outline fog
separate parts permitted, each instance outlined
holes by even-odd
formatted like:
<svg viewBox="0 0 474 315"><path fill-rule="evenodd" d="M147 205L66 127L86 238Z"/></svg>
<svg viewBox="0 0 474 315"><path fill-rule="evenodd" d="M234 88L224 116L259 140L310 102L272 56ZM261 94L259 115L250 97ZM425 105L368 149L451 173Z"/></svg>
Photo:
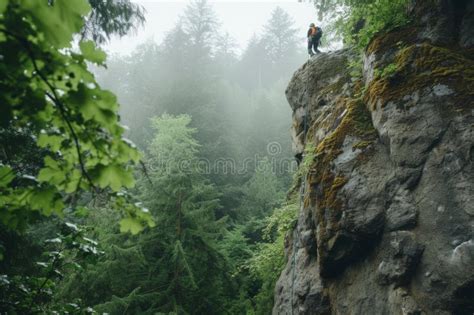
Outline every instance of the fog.
<svg viewBox="0 0 474 315"><path fill-rule="evenodd" d="M270 17L272 12L276 7L280 7L290 15L298 32L298 46L304 50L306 46L306 33L308 26L311 22L317 23L316 11L311 1L299 2L295 0L274 1L266 0L255 1L247 0L241 1L225 0L217 0L209 2L213 7L223 32L227 32L234 38L240 52L244 49L250 39L254 34L264 32L264 25ZM168 31L178 23L189 0L177 0L173 1L157 0L134 0L133 2L140 4L146 9L146 24L136 32L121 38L115 37L104 48L109 52L115 54L129 54L140 44L150 40L161 43Z"/></svg>
<svg viewBox="0 0 474 315"><path fill-rule="evenodd" d="M136 0L146 11L146 22L135 31L121 38L114 37L103 47L109 52L108 69L97 70L99 82L117 95L121 104L122 121L131 129L127 134L142 150L146 150L154 134L149 118L165 114L180 115L185 114L191 117L191 124L197 131L196 136L202 147L200 156L212 164L221 159L231 159L234 170L250 159L254 160L242 171L229 177L220 170L209 175L218 182L243 181L250 176L258 163L265 156L280 164L285 164L284 170L277 166L284 182L288 183L291 173L289 165L293 162L290 137L291 113L284 94L285 88L293 73L307 60L306 35L309 23L314 22L316 9L310 2L286 1L150 1ZM278 147L278 155L268 153L268 147L274 144Z"/></svg>
<svg viewBox="0 0 474 315"><path fill-rule="evenodd" d="M97 309L106 313L153 314L270 314L273 303L273 287L283 263L284 228L296 219L297 202L295 197L284 198L300 179L292 149L291 132L292 113L285 96L285 90L294 72L307 61L306 34L309 23L314 22L314 9L311 4L294 1L276 2L241 2L196 0L169 2L139 2L146 8L146 25L121 39L115 38L105 47L110 53L106 68L95 71L100 85L116 94L120 104L121 123L129 127L126 135L143 154L144 169L137 171L139 185L133 194L156 218L156 227L145 232L146 237L130 241L128 248L138 248L150 267L150 272L136 272L126 281L127 289L120 288L110 293L119 296L127 295L127 310L115 299L108 301L109 297L91 298L84 294L83 299L98 304ZM127 263L128 256L113 257L96 269L101 270L111 263L139 269L142 263ZM121 246L113 237L103 241L110 246ZM176 276L172 270L189 270L182 276ZM196 279L200 287L196 290L188 275ZM153 294L153 304L149 302L149 292ZM185 269L182 264L181 256L186 258ZM102 286L109 280L100 280ZM170 304L169 294L174 304Z"/></svg>

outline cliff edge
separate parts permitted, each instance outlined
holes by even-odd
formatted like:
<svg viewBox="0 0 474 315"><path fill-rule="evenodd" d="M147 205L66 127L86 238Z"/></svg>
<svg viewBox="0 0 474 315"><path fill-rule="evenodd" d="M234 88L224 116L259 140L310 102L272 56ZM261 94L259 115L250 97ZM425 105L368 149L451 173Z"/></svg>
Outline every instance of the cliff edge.
<svg viewBox="0 0 474 315"><path fill-rule="evenodd" d="M303 175L300 180L300 187L293 192L301 198L301 207L296 227L288 237L286 246L287 264L275 288L274 314L474 314L474 129L474 1L443 1L434 1L427 9L427 1L419 1L412 9L418 23L375 37L366 49L362 78L355 80L350 74L349 63L355 56L349 49L320 55L304 64L294 75L286 91L288 101L293 111L292 135L295 154L302 159Z"/></svg>

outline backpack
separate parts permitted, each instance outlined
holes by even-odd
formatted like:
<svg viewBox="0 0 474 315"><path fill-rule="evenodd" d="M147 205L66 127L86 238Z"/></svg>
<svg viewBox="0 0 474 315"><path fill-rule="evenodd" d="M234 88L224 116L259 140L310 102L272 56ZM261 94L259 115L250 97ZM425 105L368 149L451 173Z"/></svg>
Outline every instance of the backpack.
<svg viewBox="0 0 474 315"><path fill-rule="evenodd" d="M320 40L323 34L323 32L321 28L320 27L316 27L316 34L313 35L316 40Z"/></svg>

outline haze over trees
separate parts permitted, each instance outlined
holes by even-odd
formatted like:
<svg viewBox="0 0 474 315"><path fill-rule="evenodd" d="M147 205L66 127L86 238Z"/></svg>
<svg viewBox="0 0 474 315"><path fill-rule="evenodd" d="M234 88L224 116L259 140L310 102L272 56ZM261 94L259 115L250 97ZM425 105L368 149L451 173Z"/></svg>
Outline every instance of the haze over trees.
<svg viewBox="0 0 474 315"><path fill-rule="evenodd" d="M268 312L271 307L273 282L267 284L259 262L262 244L271 243L282 232L264 230L273 211L284 203L284 192L291 181L292 163L289 138L289 111L282 91L292 72L305 58L296 48L296 34L289 14L278 8L267 23L269 32L257 35L239 57L230 35L221 33L212 6L205 1L192 1L183 13L182 21L170 30L162 43L146 42L129 56L108 58L107 70L95 67L97 83L86 69L85 60L102 66L106 57L87 37L103 44L112 33L123 34L143 21L143 10L127 2L91 2L92 13L81 32L80 22L88 10L87 3L77 0L70 6L59 2L51 6L29 2L30 6L19 7L12 2L5 7L10 17L26 15L32 21L36 21L35 9L46 17L55 17L55 8L62 10L76 19L52 51L46 45L24 47L24 60L6 55L7 60L23 60L31 69L31 79L23 80L26 87L36 80L50 100L42 101L40 92L35 94L44 109L32 112L23 106L10 107L2 134L10 146L2 160L3 186L2 201L17 195L24 188L28 203L22 197L17 201L31 218L21 217L14 219L2 212L2 224L10 229L2 229L2 309L23 312L93 312L144 314L160 312L221 314L223 310ZM80 31L85 39L80 45L82 55L68 47L74 33ZM116 94L120 103L121 124L106 126L118 119L115 96L99 88L99 84ZM22 45L24 40L8 32L2 45ZM47 23L41 31L52 38L59 36ZM42 56L58 58L50 67L39 61ZM22 138L32 148L22 151L22 142L12 140ZM18 180L13 177L15 165L10 156L17 160ZM136 188L123 190L132 187L132 171L137 179ZM29 261L21 261L25 251L31 252ZM77 65L65 72L63 65L67 63ZM3 80L4 88L17 82ZM22 251L15 248L17 243L24 243ZM132 140L136 146L124 140L124 136ZM36 49L34 58L30 54L29 49ZM14 198L5 203L11 208ZM12 97L27 101L11 92ZM24 28L35 33L29 24ZM24 118L18 122L13 115ZM17 307L6 301L16 301Z"/></svg>
<svg viewBox="0 0 474 315"><path fill-rule="evenodd" d="M43 0L0 0L0 140L0 313L17 314L102 314L268 314L272 310L274 285L285 261L283 247L285 234L294 226L299 203L293 194L285 195L292 186L296 166L293 160L289 132L292 115L283 93L292 74L306 59L306 52L297 45L299 35L289 14L280 8L274 9L261 34L257 32L239 55L231 35L222 32L211 4L204 0L191 1L176 26L168 31L162 43L149 42L142 44L130 56L107 56L99 47L114 34L121 36L145 23L143 8L129 1ZM343 18L352 22L366 12L357 4L346 0L345 5L354 7L356 13ZM362 45L374 31L363 28L360 37L346 41ZM374 18L378 30L386 17ZM397 23L398 15L383 11ZM349 30L341 26L341 32L348 38Z"/></svg>

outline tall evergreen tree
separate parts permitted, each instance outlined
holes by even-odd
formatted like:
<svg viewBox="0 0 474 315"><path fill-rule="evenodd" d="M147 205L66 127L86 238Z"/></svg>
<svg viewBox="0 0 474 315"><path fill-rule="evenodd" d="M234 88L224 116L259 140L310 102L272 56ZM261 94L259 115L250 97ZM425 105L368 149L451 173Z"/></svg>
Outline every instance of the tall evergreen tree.
<svg viewBox="0 0 474 315"><path fill-rule="evenodd" d="M239 77L241 83L246 89L253 90L271 87L274 83L283 78L287 79L291 76L291 72L303 62L305 54L299 52L297 43L298 43L297 31L289 14L278 6L272 13L270 18L264 26L261 36L255 35L251 38L247 46L242 55L241 61L239 65L240 70Z"/></svg>
<svg viewBox="0 0 474 315"><path fill-rule="evenodd" d="M193 61L196 66L200 67L209 63L216 42L218 25L217 17L212 7L207 0L192 0L186 8L181 21L187 37L186 41L190 44L190 50ZM202 77L206 74L204 73L199 76Z"/></svg>
<svg viewBox="0 0 474 315"><path fill-rule="evenodd" d="M150 167L154 185L145 185L144 200L155 215L157 223L156 235L164 245L164 250L161 254L160 260L168 262L167 271L168 275L166 292L168 303L164 306L163 311L183 311L194 314L223 313L219 308L223 301L219 301L225 276L223 257L216 248L216 241L222 231L223 225L215 219L215 212L219 207L219 196L216 189L200 173L197 157L199 145L192 137L196 130L189 127L191 121L190 117L185 115L174 117L165 115L152 121L157 134L150 146Z"/></svg>
<svg viewBox="0 0 474 315"><path fill-rule="evenodd" d="M268 55L273 65L280 66L281 68L281 62L288 60L292 60L296 54L297 42L297 30L294 26L294 22L288 13L284 11L281 7L278 7L272 12L271 17L264 27L264 34L262 40Z"/></svg>

